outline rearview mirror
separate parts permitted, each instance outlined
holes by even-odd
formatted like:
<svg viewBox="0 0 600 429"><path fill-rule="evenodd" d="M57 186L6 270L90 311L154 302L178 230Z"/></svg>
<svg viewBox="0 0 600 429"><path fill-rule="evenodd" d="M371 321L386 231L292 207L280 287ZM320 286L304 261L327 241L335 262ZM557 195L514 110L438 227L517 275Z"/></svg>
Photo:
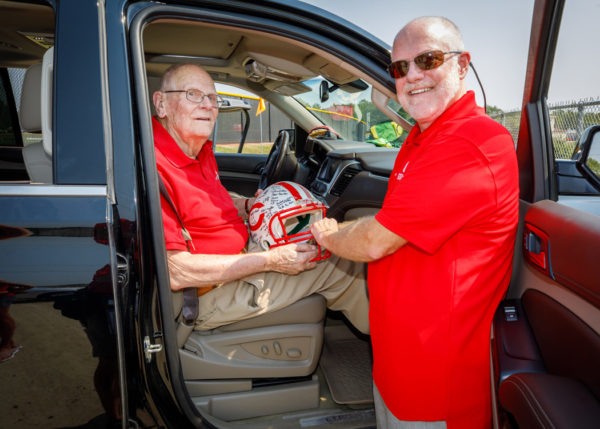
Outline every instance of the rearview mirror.
<svg viewBox="0 0 600 429"><path fill-rule="evenodd" d="M335 83L330 86L329 86L327 81L323 80L320 84L319 90L321 103L323 103L329 99L329 93L334 91L341 87Z"/></svg>
<svg viewBox="0 0 600 429"><path fill-rule="evenodd" d="M327 81L323 80L320 84L319 91L320 99L321 103L322 103L326 102L329 98L329 87Z"/></svg>

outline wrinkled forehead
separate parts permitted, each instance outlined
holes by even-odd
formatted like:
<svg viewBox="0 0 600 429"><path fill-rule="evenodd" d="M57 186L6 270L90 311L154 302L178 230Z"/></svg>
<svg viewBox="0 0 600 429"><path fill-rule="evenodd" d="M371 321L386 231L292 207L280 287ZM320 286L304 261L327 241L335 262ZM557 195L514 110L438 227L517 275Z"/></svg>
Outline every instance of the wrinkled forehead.
<svg viewBox="0 0 600 429"><path fill-rule="evenodd" d="M166 85L171 89L185 90L194 88L195 89L199 89L206 93L216 93L213 79L201 68L193 66L187 66L177 69L167 80Z"/></svg>

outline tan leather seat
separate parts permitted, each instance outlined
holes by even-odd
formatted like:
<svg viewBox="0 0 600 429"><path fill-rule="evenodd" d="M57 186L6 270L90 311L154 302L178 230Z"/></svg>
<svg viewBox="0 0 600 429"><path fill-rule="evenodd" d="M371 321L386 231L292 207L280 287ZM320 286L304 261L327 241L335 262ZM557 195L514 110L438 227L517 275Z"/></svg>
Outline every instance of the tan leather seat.
<svg viewBox="0 0 600 429"><path fill-rule="evenodd" d="M180 347L180 360L186 385L194 403L201 409L219 418L228 420L251 417L318 406L318 381L316 377L298 382L293 377L310 376L317 367L323 342L323 327L326 311L326 301L321 295L315 294L277 311L207 331L194 331L182 324L178 324L178 340ZM173 292L174 315L179 318L183 301L182 292ZM256 379L279 379L281 383L276 381L267 387L256 387Z"/></svg>
<svg viewBox="0 0 600 429"><path fill-rule="evenodd" d="M25 146L22 151L26 169L32 182L37 183L52 183L52 139L50 127L51 122L53 49L51 47L44 55L43 62L31 66L27 71L24 78L21 95L20 120L22 131L34 133L42 133L42 141Z"/></svg>

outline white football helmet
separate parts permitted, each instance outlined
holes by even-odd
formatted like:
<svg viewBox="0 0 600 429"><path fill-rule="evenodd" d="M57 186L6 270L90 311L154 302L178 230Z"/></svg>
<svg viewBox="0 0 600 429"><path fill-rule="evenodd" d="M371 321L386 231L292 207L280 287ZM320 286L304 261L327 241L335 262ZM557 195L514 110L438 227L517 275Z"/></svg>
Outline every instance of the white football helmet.
<svg viewBox="0 0 600 429"><path fill-rule="evenodd" d="M293 182L285 181L273 184L266 188L256 199L249 212L248 223L252 239L265 250L269 248L291 243L312 241L318 248L319 255L314 259L315 261L328 258L332 254L317 244L310 230L310 225L315 222L324 218L326 214L327 206L319 200L307 189L303 186Z"/></svg>

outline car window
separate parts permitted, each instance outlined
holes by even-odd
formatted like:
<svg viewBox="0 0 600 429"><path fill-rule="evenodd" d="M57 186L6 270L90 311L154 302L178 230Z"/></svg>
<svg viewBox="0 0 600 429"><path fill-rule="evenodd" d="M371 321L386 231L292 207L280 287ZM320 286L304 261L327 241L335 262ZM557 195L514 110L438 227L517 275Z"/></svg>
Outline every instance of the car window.
<svg viewBox="0 0 600 429"><path fill-rule="evenodd" d="M0 146L21 146L21 140L18 135L18 129L15 129L15 121L16 117L14 108L14 104L11 96L12 92L6 70L2 70L0 85Z"/></svg>
<svg viewBox="0 0 600 429"><path fill-rule="evenodd" d="M583 183L579 185L571 177L577 174L574 164L577 145L585 130L594 125L600 125L600 83L595 72L600 66L600 60L595 53L600 42L600 36L594 27L600 17L600 9L592 7L581 2L566 2L565 6L556 50L547 100L547 108L555 163L558 169L558 186L559 202L600 213L600 198L593 188Z"/></svg>
<svg viewBox="0 0 600 429"><path fill-rule="evenodd" d="M372 86L361 80L340 86L332 84L322 77L317 77L302 83L310 90L293 97L299 102L326 126L334 130L341 139L363 142L368 142L380 147L399 147L406 138L408 133L398 124L392 121L379 110L371 101ZM393 105L389 106L411 123L411 119L397 103L390 101ZM327 100L321 96L323 87L327 88Z"/></svg>
<svg viewBox="0 0 600 429"><path fill-rule="evenodd" d="M224 105L220 109L212 139L215 145L215 152L230 153L268 154L279 130L293 128L294 124L284 113L273 104L253 94L227 86L221 85L218 91L224 101Z"/></svg>
<svg viewBox="0 0 600 429"><path fill-rule="evenodd" d="M324 126L329 127L340 139L372 143L376 147L400 147L408 134L402 127L385 116L371 101L371 85L361 81L358 88L348 87L337 87L320 76L301 83L306 90L292 97ZM216 152L234 153L239 151L240 142L244 141L241 153L265 154L269 152L273 142L280 130L294 128L294 122L272 103L248 92L225 86L222 90L217 90L227 104L229 99L246 105L245 109L235 109L231 111L221 107L213 137ZM412 119L397 102L390 99L390 108L412 123ZM320 88L325 83L329 89L327 100L321 101ZM247 120L249 124L245 139L243 135Z"/></svg>
<svg viewBox="0 0 600 429"><path fill-rule="evenodd" d="M42 96L40 83L45 69L39 61L27 67L0 68L1 83L0 88L0 182L9 184L48 183L52 183L52 156L47 144L44 148L42 141L42 113L41 104L51 98Z"/></svg>
<svg viewBox="0 0 600 429"><path fill-rule="evenodd" d="M570 159L577 141L587 127L600 123L600 83L595 72L600 65L600 60L595 53L600 40L600 36L594 27L600 17L597 7L593 8L577 2L567 2L565 6L556 51L548 95L548 109L551 122L555 159Z"/></svg>

